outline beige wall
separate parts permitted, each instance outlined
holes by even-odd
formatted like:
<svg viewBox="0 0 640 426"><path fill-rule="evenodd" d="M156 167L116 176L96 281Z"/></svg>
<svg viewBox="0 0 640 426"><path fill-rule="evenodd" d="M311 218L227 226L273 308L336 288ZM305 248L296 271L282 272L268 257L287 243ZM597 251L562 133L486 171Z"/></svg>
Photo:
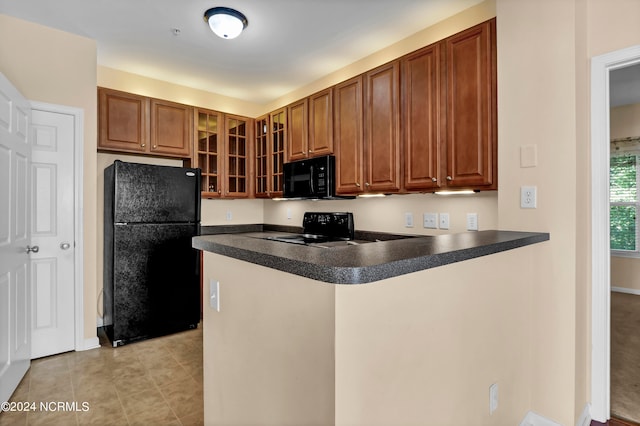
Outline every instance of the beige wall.
<svg viewBox="0 0 640 426"><path fill-rule="evenodd" d="M95 192L96 162L97 111L96 98L96 45L95 41L17 19L0 14L0 71L30 100L81 108L84 112L84 131L83 164L85 181L82 205L84 225L84 319L85 339L96 338L95 317L96 279L96 196Z"/></svg>
<svg viewBox="0 0 640 426"><path fill-rule="evenodd" d="M536 318L531 297L537 284L533 273L535 256L548 249L549 242L363 285L332 285L206 252L205 257L205 293L211 280L220 282L220 312L205 306L203 327L205 414L206 424L266 424L381 425L517 425L530 408L532 387L532 341L529 335ZM498 383L500 400L498 410L491 416L488 411L489 385Z"/></svg>
<svg viewBox="0 0 640 426"><path fill-rule="evenodd" d="M435 235L445 233L466 231L466 213L478 213L478 226L480 230L497 229L498 225L497 214L497 191L489 191L470 195L441 196L433 194L396 195L380 198L360 198L353 200L308 201L265 201L264 210L264 223L297 226L301 226L304 211L346 211L353 212L356 229L363 230L399 233ZM450 230L430 229L423 228L423 213L450 213ZM414 227L405 227L405 215L408 211L413 214Z"/></svg>
<svg viewBox="0 0 640 426"><path fill-rule="evenodd" d="M550 232L551 240L545 251L539 251L533 259L535 267L532 272L535 285L531 294L532 310L535 319L532 324L532 390L531 409L564 425L575 425L575 413L585 406L575 407L576 319L576 136L576 19L575 2L570 0L515 1L497 0L498 70L499 207L499 228L533 230ZM519 209L519 197L521 185L536 185L538 192L538 209ZM520 168L520 146L537 145L538 167Z"/></svg>

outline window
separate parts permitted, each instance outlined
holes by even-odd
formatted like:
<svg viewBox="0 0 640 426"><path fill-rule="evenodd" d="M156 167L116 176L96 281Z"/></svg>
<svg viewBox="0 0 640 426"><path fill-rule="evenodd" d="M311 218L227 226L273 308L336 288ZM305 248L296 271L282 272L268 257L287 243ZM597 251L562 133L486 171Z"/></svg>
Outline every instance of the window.
<svg viewBox="0 0 640 426"><path fill-rule="evenodd" d="M615 255L634 257L640 257L640 253L638 245L638 214L640 203L638 193L638 178L640 174L638 170L640 152L624 152L620 154L612 154L610 161L610 248Z"/></svg>

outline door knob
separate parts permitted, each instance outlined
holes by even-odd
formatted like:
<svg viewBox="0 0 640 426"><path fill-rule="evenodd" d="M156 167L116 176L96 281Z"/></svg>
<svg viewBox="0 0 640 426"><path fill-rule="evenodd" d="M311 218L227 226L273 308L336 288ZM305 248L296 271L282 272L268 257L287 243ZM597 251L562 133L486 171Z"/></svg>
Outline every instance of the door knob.
<svg viewBox="0 0 640 426"><path fill-rule="evenodd" d="M39 249L39 247L37 246L32 246L34 247L27 246L26 252L29 253L38 253Z"/></svg>
<svg viewBox="0 0 640 426"><path fill-rule="evenodd" d="M68 250L70 247L71 246L70 243L64 242L60 244L60 248L63 250Z"/></svg>

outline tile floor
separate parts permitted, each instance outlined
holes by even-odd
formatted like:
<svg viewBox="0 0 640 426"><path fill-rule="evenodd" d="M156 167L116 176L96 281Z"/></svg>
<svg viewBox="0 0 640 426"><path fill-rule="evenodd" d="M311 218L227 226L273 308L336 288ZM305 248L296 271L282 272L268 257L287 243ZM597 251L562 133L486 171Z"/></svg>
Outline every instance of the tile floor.
<svg viewBox="0 0 640 426"><path fill-rule="evenodd" d="M34 402L39 406L41 402L78 402L79 411L35 412L0 412L0 426L13 425L164 425L188 426L203 424L202 327L197 329L114 348L101 336L101 348L82 352L71 352L32 361L32 366L10 400ZM82 411L83 402L88 403L89 410Z"/></svg>

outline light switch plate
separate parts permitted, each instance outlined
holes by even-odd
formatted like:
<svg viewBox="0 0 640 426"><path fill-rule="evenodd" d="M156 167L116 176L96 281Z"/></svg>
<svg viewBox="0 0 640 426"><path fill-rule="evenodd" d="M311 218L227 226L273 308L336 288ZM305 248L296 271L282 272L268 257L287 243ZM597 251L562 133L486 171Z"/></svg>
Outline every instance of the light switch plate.
<svg viewBox="0 0 640 426"><path fill-rule="evenodd" d="M210 304L211 308L212 308L218 312L220 311L219 287L219 281L215 280L210 280Z"/></svg>
<svg viewBox="0 0 640 426"><path fill-rule="evenodd" d="M429 229L437 229L438 221L438 214L436 213L423 213L423 227Z"/></svg>
<svg viewBox="0 0 640 426"><path fill-rule="evenodd" d="M478 217L477 213L467 213L467 230L473 231L477 231L478 229Z"/></svg>

